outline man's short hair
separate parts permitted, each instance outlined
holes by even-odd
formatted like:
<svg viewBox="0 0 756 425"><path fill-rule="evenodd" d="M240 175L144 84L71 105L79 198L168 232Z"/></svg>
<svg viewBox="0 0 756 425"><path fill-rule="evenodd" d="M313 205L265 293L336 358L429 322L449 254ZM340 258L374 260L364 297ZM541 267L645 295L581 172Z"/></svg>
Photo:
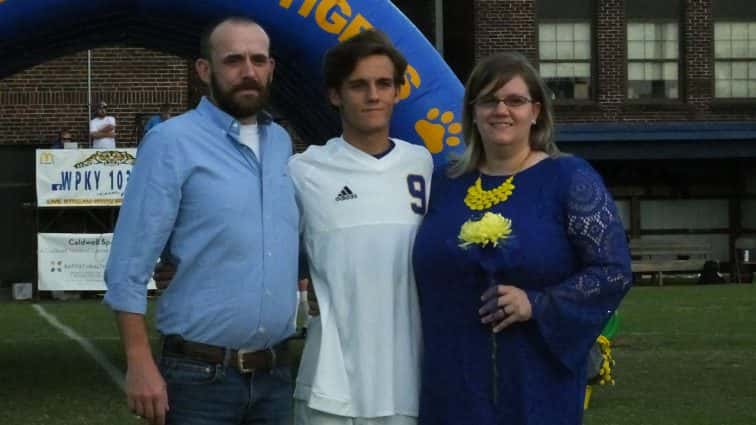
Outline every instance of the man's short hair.
<svg viewBox="0 0 756 425"><path fill-rule="evenodd" d="M200 58L211 61L212 57L212 51L213 47L210 40L212 35L216 28L225 23L243 24L261 26L254 20L245 16L228 16L213 21L202 30L200 40Z"/></svg>
<svg viewBox="0 0 756 425"><path fill-rule="evenodd" d="M104 109L103 110L107 109L108 106L106 102L104 101L97 101L92 104L92 112L95 113L100 109Z"/></svg>
<svg viewBox="0 0 756 425"><path fill-rule="evenodd" d="M342 84L355 69L359 61L369 56L378 55L388 56L394 66L394 80L397 86L404 84L404 77L408 63L404 56L398 51L384 33L375 29L369 29L333 47L326 52L324 59L323 72L327 89L338 89Z"/></svg>

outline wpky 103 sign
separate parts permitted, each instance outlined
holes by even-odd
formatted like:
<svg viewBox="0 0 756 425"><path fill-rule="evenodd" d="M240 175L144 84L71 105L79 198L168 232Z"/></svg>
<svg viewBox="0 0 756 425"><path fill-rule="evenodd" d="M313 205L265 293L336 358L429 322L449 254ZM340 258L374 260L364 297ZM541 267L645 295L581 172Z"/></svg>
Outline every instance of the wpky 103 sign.
<svg viewBox="0 0 756 425"><path fill-rule="evenodd" d="M37 190L38 206L43 207L66 206L105 206L120 205L135 159L136 149L96 150L37 150Z"/></svg>

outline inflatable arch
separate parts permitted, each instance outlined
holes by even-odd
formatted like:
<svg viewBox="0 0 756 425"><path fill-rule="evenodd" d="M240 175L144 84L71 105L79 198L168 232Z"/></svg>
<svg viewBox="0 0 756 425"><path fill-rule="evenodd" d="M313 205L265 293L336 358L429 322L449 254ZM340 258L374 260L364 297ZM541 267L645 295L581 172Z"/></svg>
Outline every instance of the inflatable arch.
<svg viewBox="0 0 756 425"><path fill-rule="evenodd" d="M320 143L338 133L340 124L334 111L327 105L322 87L321 60L326 49L366 28L375 27L387 33L408 59L410 64L392 123L392 135L427 147L433 154L437 164L446 162L450 153L459 153L462 148L461 119L462 85L443 60L415 26L388 0L214 0L194 1L172 0L0 0L0 78L59 56L89 48L115 43L143 47L187 57L195 57L200 29L208 22L226 15L246 15L261 23L269 32L277 65L273 94L273 105L309 143Z"/></svg>

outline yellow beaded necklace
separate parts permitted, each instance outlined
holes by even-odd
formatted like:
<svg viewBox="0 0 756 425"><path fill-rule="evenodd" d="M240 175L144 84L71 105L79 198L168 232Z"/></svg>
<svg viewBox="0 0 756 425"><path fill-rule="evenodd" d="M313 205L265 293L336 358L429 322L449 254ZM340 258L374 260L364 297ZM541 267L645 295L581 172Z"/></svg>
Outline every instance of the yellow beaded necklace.
<svg viewBox="0 0 756 425"><path fill-rule="evenodd" d="M515 188L513 181L514 177L524 166L532 151L530 151L523 160L515 172L497 187L486 191L482 187L481 176L479 175L473 185L468 188L467 193L464 199L465 204L472 210L478 211L487 209L504 202L511 196Z"/></svg>

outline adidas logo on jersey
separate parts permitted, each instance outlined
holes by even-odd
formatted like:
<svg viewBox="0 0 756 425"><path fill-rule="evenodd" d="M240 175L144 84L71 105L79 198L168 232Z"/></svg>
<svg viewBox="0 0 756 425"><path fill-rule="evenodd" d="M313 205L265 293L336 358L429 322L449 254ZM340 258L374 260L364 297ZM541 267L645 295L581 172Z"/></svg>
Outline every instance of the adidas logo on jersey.
<svg viewBox="0 0 756 425"><path fill-rule="evenodd" d="M352 199L356 199L358 196L350 190L348 186L344 186L342 190L340 192L335 199L337 201L343 201Z"/></svg>

